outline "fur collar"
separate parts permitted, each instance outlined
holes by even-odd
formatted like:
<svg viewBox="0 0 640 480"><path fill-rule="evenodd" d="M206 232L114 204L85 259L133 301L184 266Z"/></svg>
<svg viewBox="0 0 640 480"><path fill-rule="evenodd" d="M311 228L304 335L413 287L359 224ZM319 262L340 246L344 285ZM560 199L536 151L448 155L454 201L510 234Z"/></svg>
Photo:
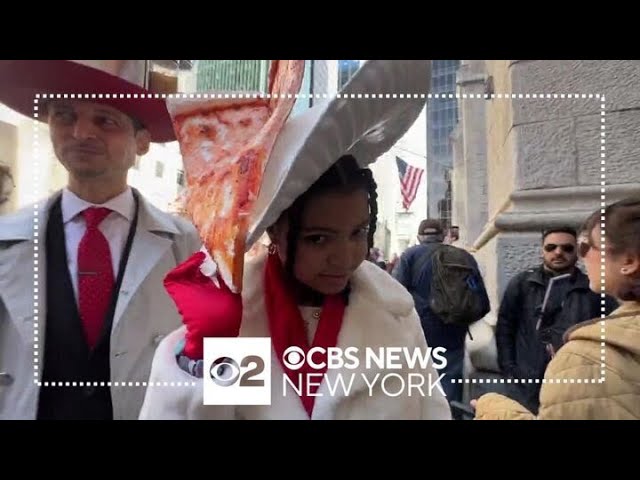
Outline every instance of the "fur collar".
<svg viewBox="0 0 640 480"><path fill-rule="evenodd" d="M369 378L377 373L375 369L364 370L364 352L366 347L401 346L417 346L416 334L421 332L418 319L413 308L413 299L406 289L385 271L370 262L364 261L352 277L350 298L337 345L341 348L354 347L358 349L361 366L351 372L356 373L349 397L369 388L359 373L366 373ZM264 300L263 277L266 255L262 255L246 263L243 298L244 311L240 335L251 337L266 337L270 336ZM281 409L286 409L288 415L305 419L306 413L295 391L287 386L287 394L283 398L283 371L278 360L272 352L272 407L248 406L240 407L240 414L250 418L277 417L282 415ZM329 392L329 385L336 383L325 381L319 388L313 415L313 419L332 418L339 403L345 399L339 387L333 394ZM334 370L327 373L330 381Z"/></svg>
<svg viewBox="0 0 640 480"><path fill-rule="evenodd" d="M413 299L409 292L387 272L371 262L363 261L354 274L351 280L350 310L363 308L373 311L381 308L393 317L409 315L414 307ZM256 317L252 314L256 308L265 309L263 300L264 290L263 286L264 278L264 271L267 254L261 254L246 263L244 275L244 288L243 295L245 312L243 318L243 324L251 324Z"/></svg>

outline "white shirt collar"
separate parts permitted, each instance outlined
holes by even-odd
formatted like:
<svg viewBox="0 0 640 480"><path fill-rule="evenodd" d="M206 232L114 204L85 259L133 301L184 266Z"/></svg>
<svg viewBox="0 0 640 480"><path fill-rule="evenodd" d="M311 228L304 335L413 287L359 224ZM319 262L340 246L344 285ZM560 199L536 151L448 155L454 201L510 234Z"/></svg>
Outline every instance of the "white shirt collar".
<svg viewBox="0 0 640 480"><path fill-rule="evenodd" d="M94 204L81 199L67 188L63 189L61 203L63 222L65 224L73 219L84 210L91 207L105 207L119 214L130 222L132 221L135 209L135 203L132 190L129 186L124 192L111 199L103 204Z"/></svg>

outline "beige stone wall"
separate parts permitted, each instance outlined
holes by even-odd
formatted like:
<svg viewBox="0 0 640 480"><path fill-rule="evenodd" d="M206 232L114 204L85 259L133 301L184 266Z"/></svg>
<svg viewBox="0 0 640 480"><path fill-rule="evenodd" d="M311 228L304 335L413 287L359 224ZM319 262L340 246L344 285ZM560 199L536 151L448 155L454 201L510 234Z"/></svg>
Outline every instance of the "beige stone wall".
<svg viewBox="0 0 640 480"><path fill-rule="evenodd" d="M513 127L523 137L519 144L518 155L527 157L517 161L524 166L516 182L520 189L565 187L569 186L600 185L600 143L602 103L599 99L571 99L553 98L534 102L518 101L513 103ZM511 76L514 87L520 91L529 92L570 94L602 94L605 98L606 168L606 185L625 184L638 182L640 142L640 61L609 60L605 61L512 61Z"/></svg>
<svg viewBox="0 0 640 480"><path fill-rule="evenodd" d="M491 311L483 320L492 325L495 325L497 318L497 314L499 303L497 283L496 247L497 241L495 237L486 244L474 254L481 270L491 305Z"/></svg>
<svg viewBox="0 0 640 480"><path fill-rule="evenodd" d="M493 308L487 320L493 323L506 284L518 272L540 263L540 232L545 227L562 224L577 226L592 212L600 207L600 182L605 181L605 199L607 204L640 191L640 61L546 61L501 60L485 62L485 89L496 94L558 94L558 98L495 98L484 101L485 123L473 119L476 114L462 99L461 117L456 144L457 164L461 168L453 174L462 197L453 200L469 229L474 216L468 213L482 200L478 190L473 194L469 186L486 182L487 218L481 233L469 242L477 248L476 256L485 276ZM486 178L471 178L475 169L470 167L474 152L482 149L478 135L486 135ZM595 94L605 97L605 116L602 115L602 103ZM602 172L602 152L606 153L606 171ZM606 141L602 150L602 132Z"/></svg>
<svg viewBox="0 0 640 480"><path fill-rule="evenodd" d="M513 121L513 114L510 100L504 99L496 99L486 103L487 165L487 169L489 181L488 190L488 205L489 217L495 215L504 205L513 189L515 172L513 160L513 154L515 139L511 128ZM509 73L509 67L510 61L506 60L486 61L486 68L487 78L491 78L493 83L493 92L498 93L511 93L511 81Z"/></svg>
<svg viewBox="0 0 640 480"><path fill-rule="evenodd" d="M471 246L484 229L488 219L486 117L485 107L488 102L484 99L486 75L485 70L485 60L466 60L461 62L461 66L458 72L457 89L459 96L459 122L452 136L454 164L452 179L453 220L455 224L465 227L460 229L460 245Z"/></svg>

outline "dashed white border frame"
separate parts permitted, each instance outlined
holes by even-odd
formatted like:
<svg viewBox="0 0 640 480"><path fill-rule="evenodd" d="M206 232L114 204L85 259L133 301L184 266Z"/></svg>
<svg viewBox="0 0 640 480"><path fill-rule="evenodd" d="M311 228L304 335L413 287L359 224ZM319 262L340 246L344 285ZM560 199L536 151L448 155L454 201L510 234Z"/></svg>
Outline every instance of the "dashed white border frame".
<svg viewBox="0 0 640 480"><path fill-rule="evenodd" d="M319 99L338 98L361 99L475 99L483 100L498 99L600 99L601 110L600 147L601 169L601 282L603 289L605 284L605 224L606 192L606 160L605 143L606 139L605 124L606 117L605 102L605 94L576 94L496 93L492 94L414 93L386 93L371 94L367 93L335 94L292 94L246 93L239 92L215 94L206 93L170 94L36 94L34 100L34 114L33 175L34 195L33 240L34 278L33 296L34 302L34 382L37 386L67 387L88 386L128 387L196 386L198 382L148 382L144 381L86 382L79 381L51 382L41 382L39 378L39 258L39 204L40 200L39 175L39 99L103 99L116 98L139 99L160 99L173 98L190 99L213 98L274 98ZM493 384L504 383L603 383L605 379L605 293L601 293L601 377L597 379L484 379L451 379L452 383Z"/></svg>

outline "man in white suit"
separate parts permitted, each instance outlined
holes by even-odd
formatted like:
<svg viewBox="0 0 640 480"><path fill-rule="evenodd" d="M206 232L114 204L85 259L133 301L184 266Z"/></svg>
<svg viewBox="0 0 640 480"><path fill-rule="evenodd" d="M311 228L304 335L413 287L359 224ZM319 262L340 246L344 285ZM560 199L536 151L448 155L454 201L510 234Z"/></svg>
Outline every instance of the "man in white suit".
<svg viewBox="0 0 640 480"><path fill-rule="evenodd" d="M138 155L146 155L151 142L167 142L175 139L164 100L134 97L150 91L147 61L1 61L0 66L0 101L17 111L32 117L35 93L110 93L109 98L57 98L38 102L38 118L48 122L55 155L69 173L68 186L36 205L0 218L0 419L136 419L143 401L153 355L160 340L182 322L163 286L164 276L202 246L193 224L158 210L127 184L127 173Z"/></svg>

